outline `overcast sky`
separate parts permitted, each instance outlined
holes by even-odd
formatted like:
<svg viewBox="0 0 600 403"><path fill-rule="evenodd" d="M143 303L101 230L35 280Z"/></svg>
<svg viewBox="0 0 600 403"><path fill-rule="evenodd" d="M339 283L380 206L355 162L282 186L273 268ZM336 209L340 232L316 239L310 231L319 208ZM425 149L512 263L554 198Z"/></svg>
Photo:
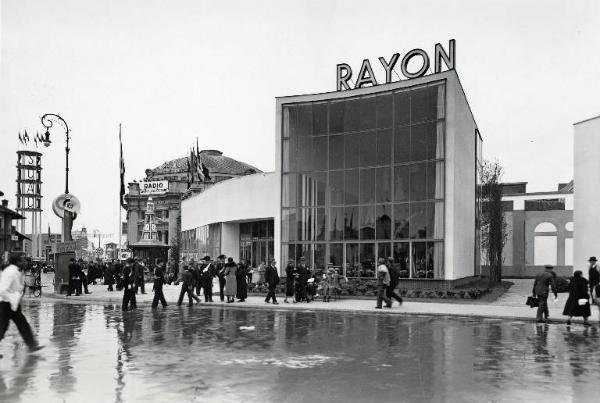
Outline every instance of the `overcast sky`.
<svg viewBox="0 0 600 403"><path fill-rule="evenodd" d="M554 190L557 183L572 179L573 123L600 114L600 1L580 1L293 1L108 1L58 0L48 1L1 0L0 105L0 186L15 207L17 132L43 130L38 117L49 112L62 114L72 130L70 191L82 201L82 211L74 226L115 234L118 230L118 125L122 122L127 180L143 178L145 169L184 155L198 136L201 149L216 149L268 172L275 167L275 96L334 91L336 63L347 62L358 72L362 58L370 58L379 79L386 79L377 57L422 48L431 54L437 41L447 48L449 39L456 39L457 70L484 140L484 158L499 160L506 170L505 181L529 181L531 191ZM51 201L64 190L64 133L53 131L53 146L43 150L43 228L60 231L59 219L51 212Z"/></svg>

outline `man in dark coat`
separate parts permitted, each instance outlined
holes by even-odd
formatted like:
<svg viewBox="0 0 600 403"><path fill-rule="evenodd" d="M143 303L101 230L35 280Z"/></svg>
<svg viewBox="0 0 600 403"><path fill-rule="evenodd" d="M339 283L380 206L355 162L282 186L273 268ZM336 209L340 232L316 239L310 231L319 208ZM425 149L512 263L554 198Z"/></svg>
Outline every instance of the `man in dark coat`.
<svg viewBox="0 0 600 403"><path fill-rule="evenodd" d="M152 308L154 309L158 307L158 302L160 301L164 309L167 305L163 292L163 285L165 284L165 280L163 271L161 267L158 267L155 271L155 279L153 285L154 299L153 297Z"/></svg>
<svg viewBox="0 0 600 403"><path fill-rule="evenodd" d="M80 285L79 287L83 286L84 293L86 294L90 294L92 293L88 291L88 277L83 270L84 264L83 259L79 258L78 262L80 269L79 273L80 279ZM89 269L90 265L94 264L92 263L88 265L88 271Z"/></svg>
<svg viewBox="0 0 600 403"><path fill-rule="evenodd" d="M535 279L532 292L533 296L539 298L539 303L536 317L538 324L548 320L549 313L547 301L549 294L549 287L551 289L557 299L557 293L555 283L556 274L553 270L553 266L549 265L545 265L545 271L537 275Z"/></svg>
<svg viewBox="0 0 600 403"><path fill-rule="evenodd" d="M71 258L70 261L71 262L68 267L69 276L68 283L68 289L67 296L71 296L74 291L76 296L81 295L81 278L82 270L79 264L75 260L74 258Z"/></svg>
<svg viewBox="0 0 600 403"><path fill-rule="evenodd" d="M210 256L205 256L203 259L203 266L201 276L201 280L204 296L205 302L213 302L212 296L212 292L214 273L214 264L210 260Z"/></svg>
<svg viewBox="0 0 600 403"><path fill-rule="evenodd" d="M224 290L226 281L225 278L225 262L226 256L221 254L218 258L218 262L216 266L217 270L217 274L219 281L219 285L220 299L223 303L224 299Z"/></svg>
<svg viewBox="0 0 600 403"><path fill-rule="evenodd" d="M390 277L390 284L386 291L387 298L394 299L402 306L403 300L399 295L395 291L395 290L399 283L399 279L400 273L399 268L399 264L394 263L394 259L391 257L389 257L388 262L388 269Z"/></svg>
<svg viewBox="0 0 600 403"><path fill-rule="evenodd" d="M238 298L240 302L244 302L247 297L247 273L248 269L245 260L242 259L238 265L238 270L237 268L236 275L237 289L236 298Z"/></svg>
<svg viewBox="0 0 600 403"><path fill-rule="evenodd" d="M267 266L265 272L265 281L268 286L268 293L265 300L266 303L269 303L272 298L273 304L278 304L275 293L276 287L280 280L276 267L276 261L272 260L270 265Z"/></svg>
<svg viewBox="0 0 600 403"><path fill-rule="evenodd" d="M134 287L135 287L135 280L134 276L132 272L133 266L133 260L129 258L123 270L123 278L122 283L124 292L123 296L122 309L124 311L131 309L136 309L137 305Z"/></svg>
<svg viewBox="0 0 600 403"><path fill-rule="evenodd" d="M181 307L183 300L184 296L187 292L188 298L188 306L193 306L193 298L198 303L200 303L200 300L193 292L194 285L193 280L193 275L191 270L189 266L185 266L182 275L182 285L177 305Z"/></svg>
<svg viewBox="0 0 600 403"><path fill-rule="evenodd" d="M109 285L107 290L112 292L113 290L113 286L115 282L115 268L114 261L111 262L111 263L105 271L104 276L104 281L105 285Z"/></svg>
<svg viewBox="0 0 600 403"><path fill-rule="evenodd" d="M306 260L303 255L300 259L300 263L296 269L298 275L296 285L296 301L300 302L303 301L310 302L307 296L307 292L306 288L307 286L307 282L310 277L310 271L306 264Z"/></svg>
<svg viewBox="0 0 600 403"><path fill-rule="evenodd" d="M136 258L133 265L133 275L135 283L135 293L136 295L141 287L141 294L145 294L145 280L144 276L145 268L143 264Z"/></svg>

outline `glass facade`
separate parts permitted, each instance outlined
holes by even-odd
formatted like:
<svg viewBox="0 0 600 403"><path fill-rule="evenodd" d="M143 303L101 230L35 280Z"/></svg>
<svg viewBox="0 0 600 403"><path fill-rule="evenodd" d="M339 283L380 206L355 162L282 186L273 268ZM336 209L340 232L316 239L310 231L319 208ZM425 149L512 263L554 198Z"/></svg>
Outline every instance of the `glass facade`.
<svg viewBox="0 0 600 403"><path fill-rule="evenodd" d="M192 259L198 261L207 255L214 259L216 257L221 254L221 223L217 223L194 228L196 229L186 230L181 232L181 247L180 251L181 257L188 261Z"/></svg>
<svg viewBox="0 0 600 403"><path fill-rule="evenodd" d="M283 104L282 173L282 267L289 259L296 261L303 255L318 272L329 264L342 269L348 277L374 277L377 258L393 256L400 266L402 276L408 278L443 278L445 115L445 90L443 82L373 95L297 104Z"/></svg>
<svg viewBox="0 0 600 403"><path fill-rule="evenodd" d="M267 263L274 258L274 224L273 220L258 221L243 223L240 224L240 250L239 255L240 259L246 260L251 267L257 267L262 263Z"/></svg>

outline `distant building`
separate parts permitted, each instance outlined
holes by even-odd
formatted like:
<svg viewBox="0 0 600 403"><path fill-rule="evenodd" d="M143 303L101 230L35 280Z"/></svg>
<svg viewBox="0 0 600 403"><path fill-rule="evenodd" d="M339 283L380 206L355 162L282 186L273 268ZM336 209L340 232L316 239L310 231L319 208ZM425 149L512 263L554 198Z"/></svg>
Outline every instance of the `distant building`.
<svg viewBox="0 0 600 403"><path fill-rule="evenodd" d="M517 277L533 277L547 264L554 265L556 273L565 277L573 274L573 181L570 182L558 184L557 190L544 192L527 192L527 182L503 183L503 206L508 232L508 236L503 253L504 259L502 273L504 278ZM483 274L487 273L485 250L482 253Z"/></svg>
<svg viewBox="0 0 600 403"><path fill-rule="evenodd" d="M8 259L8 255L12 252L22 251L23 249L22 243L27 237L16 231L15 226L12 225L13 220L21 220L25 218L22 215L13 210L8 207L8 200L2 200L0 207L0 259L5 263Z"/></svg>
<svg viewBox="0 0 600 403"><path fill-rule="evenodd" d="M133 181L128 184L128 193L124 196L127 204L127 228L123 233L127 235L127 244L135 244L140 240L143 231L148 198L152 197L155 209L155 220L158 240L170 246L174 245L179 234L181 226L180 219L181 199L193 193L200 193L217 183L228 179L261 172L260 170L248 164L223 155L222 151L214 150L201 150L199 154L199 162L205 165L209 172L210 179L200 183L196 180L188 189L188 156L168 161L153 169L147 169L144 181L140 182ZM145 184L155 184L161 181L162 189L146 188Z"/></svg>

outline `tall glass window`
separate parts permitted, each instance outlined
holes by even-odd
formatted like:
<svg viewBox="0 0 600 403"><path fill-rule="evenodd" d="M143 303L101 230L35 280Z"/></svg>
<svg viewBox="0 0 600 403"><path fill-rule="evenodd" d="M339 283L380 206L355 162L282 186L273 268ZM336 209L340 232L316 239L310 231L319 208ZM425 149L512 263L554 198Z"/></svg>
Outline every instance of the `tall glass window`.
<svg viewBox="0 0 600 403"><path fill-rule="evenodd" d="M329 265L340 268L348 277L373 277L378 257L392 257L404 278L444 278L443 263L445 174L445 90L443 82L371 95L311 103L283 105L282 171L282 251L289 259L296 260L304 256L316 270Z"/></svg>

